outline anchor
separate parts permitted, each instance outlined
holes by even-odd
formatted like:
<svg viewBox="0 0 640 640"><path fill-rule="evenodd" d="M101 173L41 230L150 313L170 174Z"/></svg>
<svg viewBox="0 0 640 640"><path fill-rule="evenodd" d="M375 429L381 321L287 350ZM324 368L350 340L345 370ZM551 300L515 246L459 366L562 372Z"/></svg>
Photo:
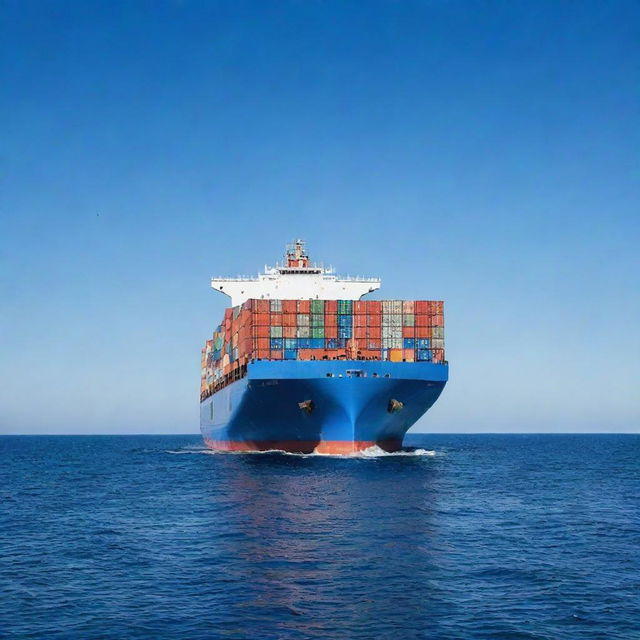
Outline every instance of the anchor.
<svg viewBox="0 0 640 640"><path fill-rule="evenodd" d="M315 406L313 401L311 400L306 400L298 403L299 408L309 414L313 412Z"/></svg>
<svg viewBox="0 0 640 640"><path fill-rule="evenodd" d="M399 411L404 408L404 403L395 399L390 399L387 409L389 413L395 413Z"/></svg>

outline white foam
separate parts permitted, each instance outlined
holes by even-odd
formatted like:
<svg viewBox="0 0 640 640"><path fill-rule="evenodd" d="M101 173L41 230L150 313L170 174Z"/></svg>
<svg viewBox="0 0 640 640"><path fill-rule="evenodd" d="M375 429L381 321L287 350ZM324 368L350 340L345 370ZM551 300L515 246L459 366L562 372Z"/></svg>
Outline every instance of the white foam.
<svg viewBox="0 0 640 640"><path fill-rule="evenodd" d="M313 452L308 454L302 453L290 452L277 449L271 449L260 451L227 451L213 450L205 448L186 447L180 450L167 450L166 453L177 455L181 454L232 455L250 455L273 454L296 456L305 458L316 457L365 459L386 457L409 456L415 457L426 456L432 457L437 455L436 451L418 448L414 449L407 449L394 452L388 452L376 445L374 445L366 449L342 454Z"/></svg>

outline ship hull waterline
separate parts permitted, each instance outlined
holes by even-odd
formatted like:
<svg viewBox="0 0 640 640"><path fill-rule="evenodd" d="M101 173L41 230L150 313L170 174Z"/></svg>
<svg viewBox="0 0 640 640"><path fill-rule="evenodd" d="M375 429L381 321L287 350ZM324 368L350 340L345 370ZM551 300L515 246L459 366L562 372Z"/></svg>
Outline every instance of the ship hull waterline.
<svg viewBox="0 0 640 640"><path fill-rule="evenodd" d="M384 361L262 361L251 362L245 377L225 387L201 402L200 409L201 432L206 446L216 451L241 451L250 452L277 450L294 453L351 454L376 446L386 451L400 450L405 433L437 400L448 380L448 365L427 362L399 363Z"/></svg>

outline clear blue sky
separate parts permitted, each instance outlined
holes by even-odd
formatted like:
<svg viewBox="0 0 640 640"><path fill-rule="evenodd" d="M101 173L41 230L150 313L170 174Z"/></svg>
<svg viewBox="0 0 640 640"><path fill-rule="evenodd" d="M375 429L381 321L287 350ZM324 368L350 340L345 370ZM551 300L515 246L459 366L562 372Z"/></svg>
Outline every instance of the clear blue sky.
<svg viewBox="0 0 640 640"><path fill-rule="evenodd" d="M28 2L5 0L0 6L0 433L198 432L199 348L218 322L227 300L207 287L210 275L254 273L281 254L284 243L297 235L307 239L312 257L332 263L343 273L381 276L381 297L445 299L450 382L439 402L418 425L419 431L640 431L639 103L640 6L637 2L323 1Z"/></svg>

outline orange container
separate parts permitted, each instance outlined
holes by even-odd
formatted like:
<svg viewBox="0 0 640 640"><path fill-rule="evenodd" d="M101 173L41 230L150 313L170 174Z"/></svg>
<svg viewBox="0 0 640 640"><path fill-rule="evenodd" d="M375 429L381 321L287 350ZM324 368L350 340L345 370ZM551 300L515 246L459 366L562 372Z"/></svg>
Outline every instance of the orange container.
<svg viewBox="0 0 640 640"><path fill-rule="evenodd" d="M431 338L432 334L431 327L425 327L419 326L415 328L415 337L420 338Z"/></svg>
<svg viewBox="0 0 640 640"><path fill-rule="evenodd" d="M401 362L403 357L403 350L401 349L390 349L389 352L389 360L393 362Z"/></svg>
<svg viewBox="0 0 640 640"><path fill-rule="evenodd" d="M283 354L282 350L271 350L270 359L273 360L282 360L283 358Z"/></svg>
<svg viewBox="0 0 640 640"><path fill-rule="evenodd" d="M416 327L424 327L431 326L431 316L425 314L415 315L415 323Z"/></svg>
<svg viewBox="0 0 640 640"><path fill-rule="evenodd" d="M297 312L300 313L310 313L310 300L298 300L297 303Z"/></svg>
<svg viewBox="0 0 640 640"><path fill-rule="evenodd" d="M254 357L260 359L269 359L270 355L270 351L269 349L263 350L265 349L257 349L254 353Z"/></svg>
<svg viewBox="0 0 640 640"><path fill-rule="evenodd" d="M431 324L432 326L436 326L443 327L444 325L444 318L442 314L439 314L431 316Z"/></svg>
<svg viewBox="0 0 640 640"><path fill-rule="evenodd" d="M402 334L403 338L414 338L415 336L415 327L403 327L402 330Z"/></svg>
<svg viewBox="0 0 640 640"><path fill-rule="evenodd" d="M325 338L328 339L337 339L338 331L337 326L329 326L325 325L324 332Z"/></svg>
<svg viewBox="0 0 640 640"><path fill-rule="evenodd" d="M403 314L413 314L414 312L414 301L410 300L406 300L402 302L402 310Z"/></svg>
<svg viewBox="0 0 640 640"><path fill-rule="evenodd" d="M415 358L415 353L414 349L404 349L403 352L403 359L408 362L414 362Z"/></svg>
<svg viewBox="0 0 640 640"><path fill-rule="evenodd" d="M371 315L380 315L382 310L381 301L375 300L367 300L365 303L366 314Z"/></svg>
<svg viewBox="0 0 640 640"><path fill-rule="evenodd" d="M334 316L337 312L337 301L335 300L326 300L325 303L325 314L329 315L334 314Z"/></svg>
<svg viewBox="0 0 640 640"><path fill-rule="evenodd" d="M283 315L280 313L272 313L270 317L270 325L273 326L281 326L283 323Z"/></svg>
<svg viewBox="0 0 640 640"><path fill-rule="evenodd" d="M416 300L414 303L414 313L418 315L421 314L428 314L430 310L430 305L429 301L420 300Z"/></svg>
<svg viewBox="0 0 640 640"><path fill-rule="evenodd" d="M367 345L368 350L374 350L378 352L378 356L381 348L381 339L377 339L369 337L366 342L366 347Z"/></svg>
<svg viewBox="0 0 640 640"><path fill-rule="evenodd" d="M270 309L270 300L260 299L256 299L255 304L255 308L257 312L262 313L269 313Z"/></svg>

